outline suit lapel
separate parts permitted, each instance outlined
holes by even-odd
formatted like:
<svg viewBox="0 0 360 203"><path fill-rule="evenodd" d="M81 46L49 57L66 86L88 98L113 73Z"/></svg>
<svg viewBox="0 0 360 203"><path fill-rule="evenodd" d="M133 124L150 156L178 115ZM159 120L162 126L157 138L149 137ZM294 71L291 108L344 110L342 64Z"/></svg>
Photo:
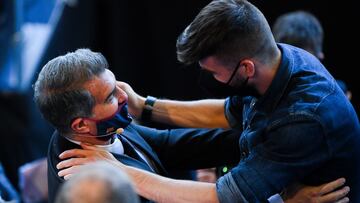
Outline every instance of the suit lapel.
<svg viewBox="0 0 360 203"><path fill-rule="evenodd" d="M152 169L146 164L133 158L129 157L125 155L113 154L116 159L122 163L126 165L141 169L152 172Z"/></svg>
<svg viewBox="0 0 360 203"><path fill-rule="evenodd" d="M126 129L122 135L126 137L130 142L138 148L150 158L154 163L159 171L157 171L163 175L167 175L167 173L161 162L150 146L130 124ZM67 150L76 148L81 149L81 146L78 145L71 142L62 136L56 131L53 136L54 140L52 148L54 153L50 153L54 156L53 159L55 161L55 165L61 161L58 157L61 153ZM113 154L118 160L127 165L132 166L146 170L151 171L148 165L127 156L123 155Z"/></svg>
<svg viewBox="0 0 360 203"><path fill-rule="evenodd" d="M161 162L156 154L152 149L150 145L148 144L147 143L132 126L131 123L122 134L125 137L134 145L138 148L150 158L154 163L161 174L166 175L167 175L167 173Z"/></svg>
<svg viewBox="0 0 360 203"><path fill-rule="evenodd" d="M59 134L60 133L55 132L54 138L54 142L52 142L54 153L52 153L53 157L53 160L55 160L54 166L55 166L61 161L58 156L63 152L70 149L81 149L81 146L78 145L71 142ZM137 160L130 157L124 155L114 154L112 153L116 159L123 163L123 164L131 166L142 169L148 171L152 171L149 167L149 166ZM58 170L55 171L58 172Z"/></svg>

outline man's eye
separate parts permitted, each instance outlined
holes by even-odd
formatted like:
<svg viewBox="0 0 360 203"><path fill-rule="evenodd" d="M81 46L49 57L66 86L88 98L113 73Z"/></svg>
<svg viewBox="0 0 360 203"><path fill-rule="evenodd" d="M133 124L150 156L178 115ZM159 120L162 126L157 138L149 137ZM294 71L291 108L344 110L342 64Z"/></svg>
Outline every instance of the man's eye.
<svg viewBox="0 0 360 203"><path fill-rule="evenodd" d="M113 101L114 97L114 95L110 95L112 96L109 96L107 100L104 102L108 103L111 103Z"/></svg>

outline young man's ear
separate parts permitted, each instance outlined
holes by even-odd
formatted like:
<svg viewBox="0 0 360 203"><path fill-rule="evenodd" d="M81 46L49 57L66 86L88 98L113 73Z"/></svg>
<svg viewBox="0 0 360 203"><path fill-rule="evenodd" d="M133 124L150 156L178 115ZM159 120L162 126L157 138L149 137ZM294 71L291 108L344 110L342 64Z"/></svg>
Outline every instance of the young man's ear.
<svg viewBox="0 0 360 203"><path fill-rule="evenodd" d="M88 123L85 119L81 118L77 118L72 121L71 126L72 130L77 133L87 133L90 131L90 127L89 129Z"/></svg>
<svg viewBox="0 0 360 203"><path fill-rule="evenodd" d="M253 77L255 73L255 65L253 61L248 59L245 59L241 61L240 66L245 66L244 70L245 70L247 76L249 77Z"/></svg>

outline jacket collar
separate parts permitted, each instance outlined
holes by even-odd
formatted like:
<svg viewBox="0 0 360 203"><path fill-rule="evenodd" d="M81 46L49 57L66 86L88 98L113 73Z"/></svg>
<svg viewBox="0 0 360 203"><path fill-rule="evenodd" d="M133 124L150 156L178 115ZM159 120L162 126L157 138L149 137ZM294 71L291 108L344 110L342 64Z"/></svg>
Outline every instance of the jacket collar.
<svg viewBox="0 0 360 203"><path fill-rule="evenodd" d="M262 97L260 97L258 101L256 103L256 108L261 111L268 112L270 112L274 110L278 104L280 100L285 93L285 91L289 84L294 67L293 57L291 51L283 44L278 44L278 48L279 48L282 54L281 57L281 61L278 69L272 82L271 82L270 86Z"/></svg>

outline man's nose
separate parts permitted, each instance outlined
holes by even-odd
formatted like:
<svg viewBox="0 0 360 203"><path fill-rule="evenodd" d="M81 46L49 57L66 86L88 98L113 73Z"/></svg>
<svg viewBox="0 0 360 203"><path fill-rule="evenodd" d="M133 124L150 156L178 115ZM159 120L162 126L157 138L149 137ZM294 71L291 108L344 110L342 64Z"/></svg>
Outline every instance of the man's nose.
<svg viewBox="0 0 360 203"><path fill-rule="evenodd" d="M118 102L121 103L125 101L127 101L128 97L125 91L124 92L121 88L117 87L115 88L118 88L117 94Z"/></svg>

